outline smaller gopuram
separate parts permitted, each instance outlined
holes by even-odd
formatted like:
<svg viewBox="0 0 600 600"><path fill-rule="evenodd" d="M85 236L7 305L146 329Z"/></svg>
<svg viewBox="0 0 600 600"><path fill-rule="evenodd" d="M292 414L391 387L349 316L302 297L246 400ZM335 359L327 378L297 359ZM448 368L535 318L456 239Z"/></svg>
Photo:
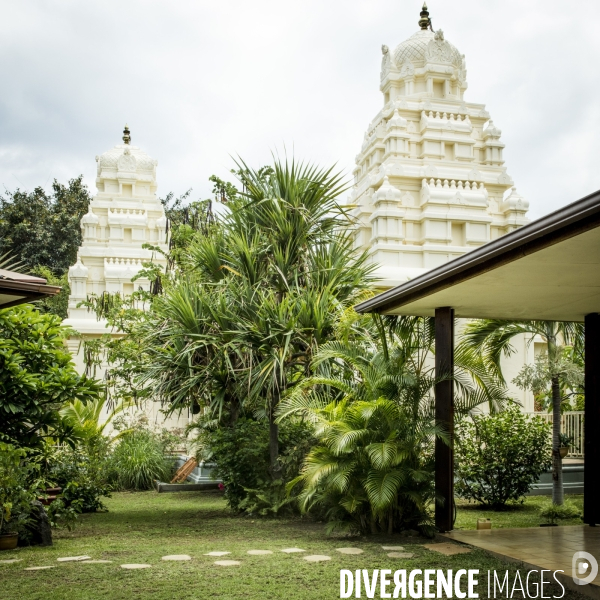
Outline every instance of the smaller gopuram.
<svg viewBox="0 0 600 600"><path fill-rule="evenodd" d="M100 156L96 156L97 170L96 184L97 192L90 203L88 212L81 220L82 244L78 251L76 264L70 267L68 277L71 291L68 306L68 317L63 324L71 326L84 337L89 336L96 337L108 333L105 321L97 319L95 313L82 306L78 305L92 295L100 296L105 292L127 295L140 288L149 289L149 279L141 278L132 283L132 278L139 272L144 262L164 263L164 257L142 247L146 242L167 250L166 229L166 219L163 207L156 195L157 184L156 177L157 161L132 144L129 128L125 126L122 144L118 144Z"/></svg>

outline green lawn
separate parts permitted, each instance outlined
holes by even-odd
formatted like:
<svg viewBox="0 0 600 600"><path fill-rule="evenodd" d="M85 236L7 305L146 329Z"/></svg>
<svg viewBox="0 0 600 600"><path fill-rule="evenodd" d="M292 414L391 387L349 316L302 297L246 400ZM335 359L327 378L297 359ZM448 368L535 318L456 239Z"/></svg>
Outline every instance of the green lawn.
<svg viewBox="0 0 600 600"><path fill-rule="evenodd" d="M495 511L482 509L479 505L465 501L457 500L458 509L455 529L476 529L477 519L482 518L491 518L493 528L530 527L537 527L546 521L540 517L539 512L541 508L550 503L550 498L543 496L527 497L523 504L517 503L511 504L503 511ZM565 499L583 511L583 495L567 495ZM561 520L560 525L582 525L582 519Z"/></svg>
<svg viewBox="0 0 600 600"><path fill-rule="evenodd" d="M220 494L211 492L163 494L149 492L135 494L119 493L107 502L109 512L82 516L75 531L57 531L53 548L26 548L0 553L0 559L19 558L23 561L10 565L0 564L0 597L21 600L145 599L176 600L182 599L319 600L339 598L339 569L480 569L480 598L487 597L484 574L487 570L514 571L515 567L501 562L478 550L466 555L446 557L421 547L427 540L403 536L340 539L326 537L321 524L302 519L262 520L234 516L227 510ZM298 555L289 555L277 551L287 547L301 547L311 554L328 554L333 559L325 563L308 563ZM202 554L216 550L226 550L233 553L225 558L241 560L240 567L219 567L212 564L216 559ZM82 555L115 561L109 564L56 563L56 557ZM412 559L391 559L381 547L382 543L402 545L416 556ZM193 557L189 563L161 562L161 557L168 554L188 554ZM119 564L132 563L151 563L150 570L122 571ZM349 546L363 548L364 554L356 556L341 555L334 549ZM275 554L266 556L250 556L245 553L251 549L271 549ZM24 566L58 565L53 570L24 572ZM477 512L461 509L460 522L471 523ZM564 598L581 598L568 590ZM560 587L550 594L561 595Z"/></svg>

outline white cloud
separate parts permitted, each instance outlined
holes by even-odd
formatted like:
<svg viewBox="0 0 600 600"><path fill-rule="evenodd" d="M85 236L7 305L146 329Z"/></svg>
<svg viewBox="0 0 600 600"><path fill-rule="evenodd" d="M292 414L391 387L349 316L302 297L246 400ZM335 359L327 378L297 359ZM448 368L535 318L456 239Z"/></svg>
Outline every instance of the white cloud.
<svg viewBox="0 0 600 600"><path fill-rule="evenodd" d="M15 2L0 0L0 182L9 188L45 185L49 177L63 180L83 172L92 190L95 171L94 157L119 141L124 122L130 125L134 142L159 160L160 193L194 188L194 197L207 197L212 189L207 177L213 173L223 176L233 165L229 155L239 155L255 166L268 161L271 150L293 150L298 157L351 170L365 130L383 103L378 89L381 43L393 47L416 32L420 1L294 0L286 2L271 0L210 2L206 1L109 0L84 2L69 0ZM596 165L600 150L598 95L600 88L597 65L600 54L600 3L584 0L575 5L561 0L485 0L429 1L434 28L443 28L447 38L467 56L469 101L486 103L496 125L502 129L508 169L520 192L530 200L532 217L539 216L600 188L600 171Z"/></svg>

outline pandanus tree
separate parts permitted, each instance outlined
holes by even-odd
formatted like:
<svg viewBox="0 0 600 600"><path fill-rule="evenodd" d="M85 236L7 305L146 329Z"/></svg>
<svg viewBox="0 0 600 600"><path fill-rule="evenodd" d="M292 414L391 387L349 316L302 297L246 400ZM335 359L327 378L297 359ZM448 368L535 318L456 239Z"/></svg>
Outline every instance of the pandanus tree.
<svg viewBox="0 0 600 600"><path fill-rule="evenodd" d="M418 527L433 532L433 523L429 511L434 500L433 457L434 440L437 436L450 443L447 432L434 423L434 388L437 381L431 359L434 348L434 319L403 317L360 316L350 313L340 323L337 339L323 344L313 358L314 373L288 393L278 408L279 419L302 417L312 423L319 443L308 453L302 473L291 485L302 487L299 497L303 511L325 510L330 529L341 528L365 533L383 531L388 533L410 527ZM487 374L475 353L463 352L456 357L455 402L457 413L464 414L483 403L489 403L491 411L501 407L507 400L505 388Z"/></svg>
<svg viewBox="0 0 600 600"><path fill-rule="evenodd" d="M572 344L579 353L583 349L583 325L579 323L542 321L513 322L491 319L473 321L466 326L459 348L463 351L476 352L480 355L490 373L503 380L501 358L515 352L511 344L516 336L524 334L529 337L528 342L532 343L536 335L541 337L546 345L553 419L552 442L553 504L562 505L564 501L562 462L560 454L561 412L563 379L565 374L561 372L561 363L562 345Z"/></svg>
<svg viewBox="0 0 600 600"><path fill-rule="evenodd" d="M366 254L355 252L349 218L337 199L346 189L341 176L334 171L292 161L275 160L271 169L253 170L241 161L238 172L243 188L228 204L229 212L205 234L196 236L181 261L181 272L166 288L163 296L156 299L141 329L146 356L144 380L173 409L192 404L209 406L217 417L225 413L234 419L240 410L253 410L256 415L268 419L270 430L270 457L273 476L278 474L278 427L274 413L283 396L308 373L313 355L319 346L331 338L340 313L358 300L370 283Z"/></svg>

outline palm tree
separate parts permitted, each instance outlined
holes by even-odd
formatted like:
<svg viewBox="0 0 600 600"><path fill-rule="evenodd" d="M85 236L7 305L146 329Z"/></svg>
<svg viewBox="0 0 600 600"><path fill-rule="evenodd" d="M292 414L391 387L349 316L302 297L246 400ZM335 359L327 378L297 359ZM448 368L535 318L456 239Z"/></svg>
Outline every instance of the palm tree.
<svg viewBox="0 0 600 600"><path fill-rule="evenodd" d="M502 356L508 356L514 352L511 342L515 336L522 334L531 335L527 343L531 343L536 335L542 336L546 344L551 376L551 392L553 419L552 442L553 486L553 504L562 505L564 501L562 462L560 450L561 384L561 373L551 367L559 363L561 350L560 344L573 344L579 348L583 348L583 325L578 323L543 321L513 322L490 319L474 321L468 324L463 334L462 341L459 345L459 350L479 353L490 373L502 380L501 360Z"/></svg>
<svg viewBox="0 0 600 600"><path fill-rule="evenodd" d="M433 531L428 509L434 498L433 468L435 436L449 442L448 434L435 424L434 405L435 372L429 359L434 345L434 320L409 317L358 316L354 313L341 320L336 341L327 342L320 347L313 360L314 374L295 387L281 403L278 410L279 419L302 417L313 423L319 443L307 456L302 473L294 483L302 485L301 506L305 511L318 507L326 509L331 528L340 527L366 532L393 531L414 525ZM466 413L483 402L488 402L494 410L507 400L505 390L485 374L475 354L464 352L457 358L455 407L460 415Z"/></svg>
<svg viewBox="0 0 600 600"><path fill-rule="evenodd" d="M182 270L171 283L165 282L165 295L154 301L148 317L139 328L145 355L144 380L171 409L192 405L207 405L219 415L226 412L233 419L242 410L249 410L269 420L271 469L275 478L278 472L278 426L274 414L282 396L309 372L312 357L317 348L332 337L339 314L358 300L370 282L366 254L355 253L349 218L336 199L345 189L340 174L303 163L275 160L272 169L253 170L240 161L238 173L245 189L230 201L228 214L192 243L180 260Z"/></svg>
<svg viewBox="0 0 600 600"><path fill-rule="evenodd" d="M101 418L107 405L107 397L104 395L96 399L85 403L78 399L76 399L66 405L60 410L60 414L66 419L73 429L76 436L86 444L92 446L103 436L108 425L113 421L114 417L132 407L134 404L133 400L122 400L108 412L105 419ZM127 431L122 431L111 439L114 440L122 436Z"/></svg>

